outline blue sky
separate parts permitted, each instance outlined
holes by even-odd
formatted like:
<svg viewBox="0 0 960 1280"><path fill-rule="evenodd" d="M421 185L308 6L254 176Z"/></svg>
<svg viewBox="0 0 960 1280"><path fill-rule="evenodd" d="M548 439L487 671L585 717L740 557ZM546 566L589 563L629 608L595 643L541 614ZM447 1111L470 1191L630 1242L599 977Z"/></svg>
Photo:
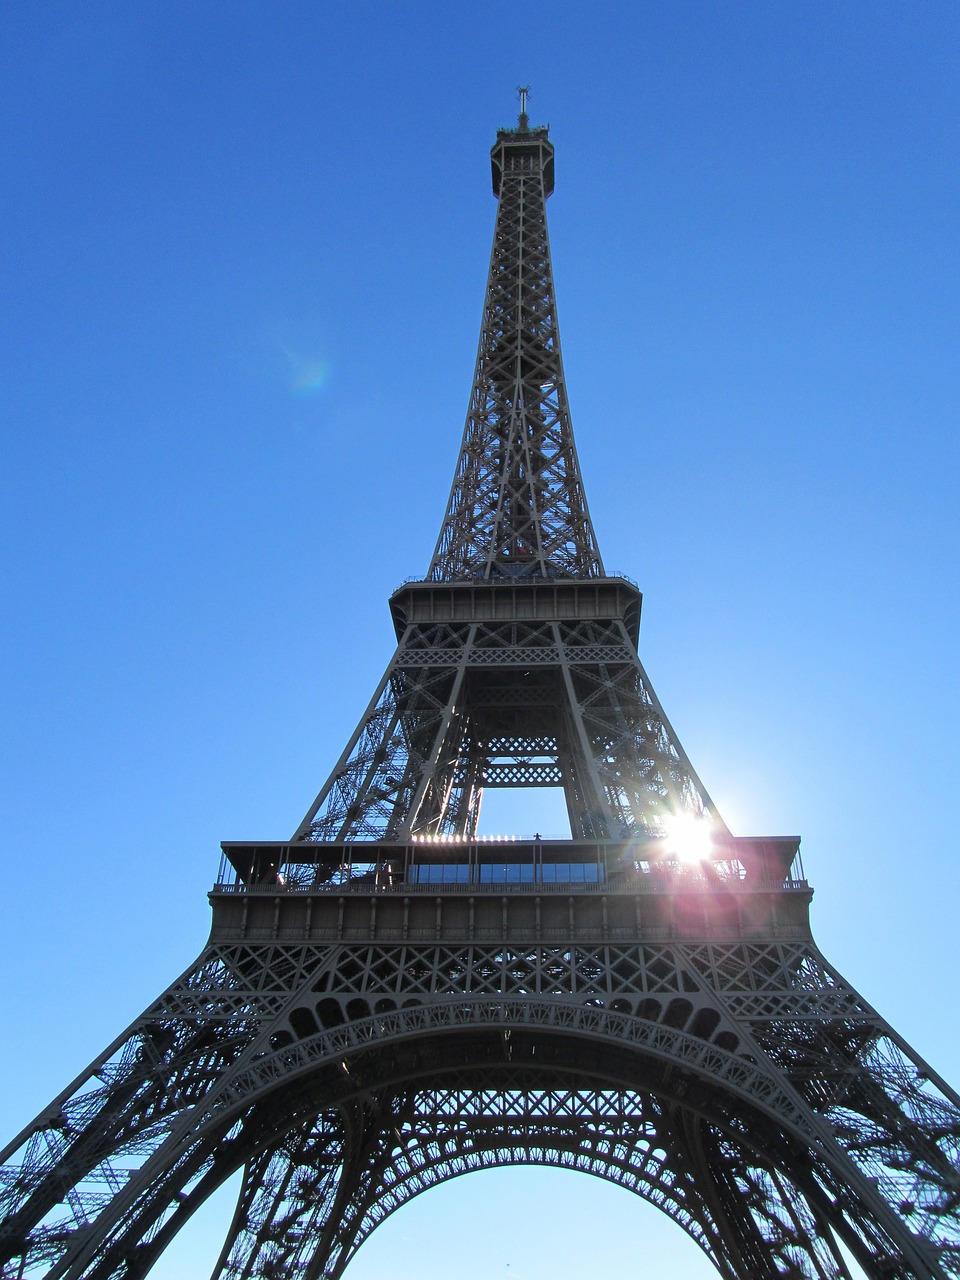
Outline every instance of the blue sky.
<svg viewBox="0 0 960 1280"><path fill-rule="evenodd" d="M444 509L469 390L494 213L487 154L497 126L513 121L517 83L532 85L531 118L552 124L558 183L549 210L568 386L589 501L607 566L636 578L645 595L641 655L676 730L729 825L740 834L800 834L822 949L948 1079L960 1080L956 1018L958 528L960 12L952 2L485 4L39 3L0 13L0 294L0 428L3 432L4 826L8 886L0 908L1 1131L12 1136L195 956L204 939L221 838L287 838L339 754L393 649L386 597L402 579L425 571ZM623 1231L609 1274L636 1274L639 1257L692 1279L707 1272L685 1238L612 1189L561 1174L468 1177L411 1205L376 1235L349 1274L364 1280L379 1248L423 1279L428 1224L484 1224L476 1275L581 1276L584 1258L556 1238L556 1221L607 1214ZM522 1194L545 1209L513 1238L488 1229ZM211 1261L193 1243L164 1274L205 1277ZM527 829L546 826L536 795Z"/></svg>

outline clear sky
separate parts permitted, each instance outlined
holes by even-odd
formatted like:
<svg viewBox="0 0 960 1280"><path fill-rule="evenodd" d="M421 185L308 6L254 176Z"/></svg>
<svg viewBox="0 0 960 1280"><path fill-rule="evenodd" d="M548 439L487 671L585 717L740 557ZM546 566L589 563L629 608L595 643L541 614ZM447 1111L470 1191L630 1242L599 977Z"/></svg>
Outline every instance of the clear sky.
<svg viewBox="0 0 960 1280"><path fill-rule="evenodd" d="M953 0L688 0L684 3L222 3L35 0L0 10L0 428L3 432L5 889L0 904L0 1131L7 1140L189 963L203 945L221 838L288 838L344 745L393 649L386 597L402 579L425 572L445 505L469 391L494 212L487 155L497 126L514 122L516 84L530 83L532 121L551 123L558 187L548 206L569 392L591 509L607 566L637 579L645 597L640 656L706 787L738 834L800 834L823 951L947 1078L960 1082L956 1005L958 857L958 424L960 420L960 9ZM711 1274L683 1233L613 1188L568 1174L490 1173L463 1179L408 1206L371 1239L350 1280L383 1276L449 1279L451 1240L470 1240L459 1277L567 1280L600 1263L608 1276ZM210 1273L213 1229L198 1220L190 1240L154 1274L196 1280ZM527 829L547 827L535 794Z"/></svg>

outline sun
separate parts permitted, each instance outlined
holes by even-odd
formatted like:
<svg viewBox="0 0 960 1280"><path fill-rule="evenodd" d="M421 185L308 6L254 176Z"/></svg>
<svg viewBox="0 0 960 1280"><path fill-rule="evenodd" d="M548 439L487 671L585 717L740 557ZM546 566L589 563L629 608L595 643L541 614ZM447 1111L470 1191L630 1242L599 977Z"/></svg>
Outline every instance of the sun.
<svg viewBox="0 0 960 1280"><path fill-rule="evenodd" d="M709 818L686 814L666 814L663 821L666 833L666 847L683 863L694 864L710 856L713 849L713 824Z"/></svg>

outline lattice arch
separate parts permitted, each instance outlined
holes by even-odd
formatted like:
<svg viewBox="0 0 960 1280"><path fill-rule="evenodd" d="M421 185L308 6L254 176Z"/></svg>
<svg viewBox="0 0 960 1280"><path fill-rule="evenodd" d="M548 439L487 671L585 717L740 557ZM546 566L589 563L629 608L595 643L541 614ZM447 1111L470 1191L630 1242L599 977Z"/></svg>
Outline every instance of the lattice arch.
<svg viewBox="0 0 960 1280"><path fill-rule="evenodd" d="M701 1222L704 1210L692 1172L671 1171L658 1134L666 1121L667 1105L651 1097L584 1082L544 1091L542 1081L521 1080L519 1072L505 1085L502 1073L479 1086L421 1088L404 1100L415 1109L415 1120L398 1115L397 1151L366 1188L366 1198L358 1207L352 1240L336 1258L339 1273L371 1233L407 1201L448 1180L481 1170L523 1166L551 1167L589 1174L623 1187L663 1211L692 1237L723 1274L729 1274L721 1239ZM289 1269L294 1241L249 1240L261 1221L287 1220L293 1237L321 1239L311 1212L324 1193L323 1173L315 1167L313 1153L330 1151L328 1118L321 1116L279 1143L283 1156L249 1165L231 1243L219 1267L222 1280L241 1280L278 1263ZM301 1195L297 1214L297 1194L305 1185L320 1193L312 1205ZM278 1202L291 1186L294 1190L286 1214L278 1213ZM302 1266L309 1260L302 1254L295 1262Z"/></svg>
<svg viewBox="0 0 960 1280"><path fill-rule="evenodd" d="M660 1208L692 1237L726 1278L742 1274L746 1262L753 1277L846 1277L821 1179L825 1168L821 1157L803 1163L812 1171L802 1188L789 1173L805 1143L784 1140L783 1128L716 1084L698 1088L690 1076L612 1046L601 1065L588 1047L543 1037L526 1044L503 1027L489 1043L503 1059L495 1065L440 1069L433 1083L424 1083L422 1061L457 1058L448 1044L437 1053L429 1036L408 1048L406 1072L344 1106L345 1120L321 1113L292 1130L281 1143L248 1166L235 1224L216 1275L222 1280L246 1280L267 1274L314 1274L309 1263L316 1253L327 1257L325 1276L337 1277L370 1233L408 1200L442 1182L480 1169L537 1164L570 1169L610 1180ZM344 1074L359 1083L386 1060L378 1053L365 1068L361 1055L340 1059ZM340 1180L332 1163L349 1169L349 1178Z"/></svg>

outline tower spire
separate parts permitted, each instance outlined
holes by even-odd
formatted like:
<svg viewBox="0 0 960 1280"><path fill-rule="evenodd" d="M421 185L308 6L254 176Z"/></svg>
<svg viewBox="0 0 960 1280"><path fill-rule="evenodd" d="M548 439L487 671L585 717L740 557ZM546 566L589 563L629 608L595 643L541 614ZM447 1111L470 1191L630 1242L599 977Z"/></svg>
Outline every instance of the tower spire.
<svg viewBox="0 0 960 1280"><path fill-rule="evenodd" d="M428 575L435 582L471 579L602 577L602 562L589 514L575 446L563 369L545 204L554 187L554 150L545 127L528 128L526 109L527 87L520 88L520 128L499 130L491 155L493 189L498 205L476 365L462 444L444 520Z"/></svg>

